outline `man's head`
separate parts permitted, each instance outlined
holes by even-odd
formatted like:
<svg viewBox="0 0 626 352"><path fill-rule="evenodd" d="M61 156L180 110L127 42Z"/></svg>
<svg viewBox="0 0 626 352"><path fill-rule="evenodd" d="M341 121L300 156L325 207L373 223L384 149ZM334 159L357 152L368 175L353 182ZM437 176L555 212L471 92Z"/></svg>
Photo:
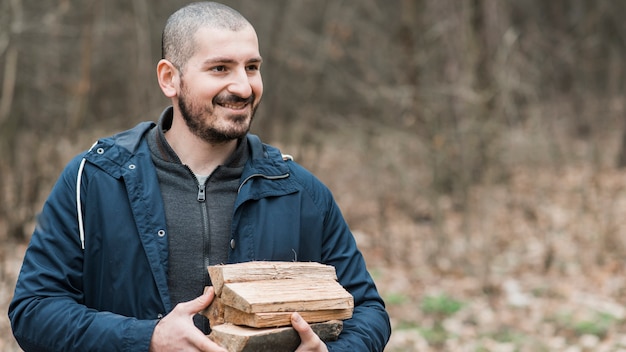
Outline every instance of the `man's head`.
<svg viewBox="0 0 626 352"><path fill-rule="evenodd" d="M171 98L174 106L175 119L181 117L190 131L195 135L210 143L223 143L242 138L248 132L255 112L263 92L263 86L260 72L261 60L256 33L250 23L238 12L226 6L211 2L202 2L188 5L174 13L167 22L163 35L163 56L157 68L159 83L165 95Z"/></svg>
<svg viewBox="0 0 626 352"><path fill-rule="evenodd" d="M190 40L200 28L228 29L232 31L238 31L248 26L252 27L248 20L235 10L222 4L214 2L196 2L185 6L171 15L167 21L162 36L162 59L166 59L173 63L180 71L190 57L194 54L196 46L193 40Z"/></svg>

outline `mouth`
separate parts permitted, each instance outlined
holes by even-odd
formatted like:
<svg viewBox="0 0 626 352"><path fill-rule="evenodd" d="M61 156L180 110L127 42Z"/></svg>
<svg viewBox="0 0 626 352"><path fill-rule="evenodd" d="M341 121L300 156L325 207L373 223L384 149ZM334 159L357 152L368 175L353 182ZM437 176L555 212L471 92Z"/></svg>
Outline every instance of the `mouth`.
<svg viewBox="0 0 626 352"><path fill-rule="evenodd" d="M218 106L228 109L233 110L240 111L246 109L249 105L249 103L245 102L243 103L217 103Z"/></svg>
<svg viewBox="0 0 626 352"><path fill-rule="evenodd" d="M214 103L219 106L228 109L236 111L242 111L248 108L248 106L251 106L254 100L254 94L247 98L243 98L236 96L232 95L224 98L219 98L215 99Z"/></svg>

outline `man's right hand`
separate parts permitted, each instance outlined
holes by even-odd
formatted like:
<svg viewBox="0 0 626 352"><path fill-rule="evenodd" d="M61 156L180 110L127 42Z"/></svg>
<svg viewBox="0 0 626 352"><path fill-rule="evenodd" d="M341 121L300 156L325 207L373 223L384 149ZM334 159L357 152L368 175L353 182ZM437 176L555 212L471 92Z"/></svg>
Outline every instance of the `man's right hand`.
<svg viewBox="0 0 626 352"><path fill-rule="evenodd" d="M158 322L155 328L150 344L150 352L181 351L226 352L228 351L212 341L194 325L193 318L194 315L207 308L214 298L214 291L212 286L202 295L190 301L177 304L172 311Z"/></svg>

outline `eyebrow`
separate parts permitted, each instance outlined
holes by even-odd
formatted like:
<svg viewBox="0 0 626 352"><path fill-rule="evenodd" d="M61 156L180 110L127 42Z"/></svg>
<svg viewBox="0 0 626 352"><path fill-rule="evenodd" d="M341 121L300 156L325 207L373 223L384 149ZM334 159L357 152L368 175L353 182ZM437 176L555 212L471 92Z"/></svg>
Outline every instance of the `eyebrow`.
<svg viewBox="0 0 626 352"><path fill-rule="evenodd" d="M203 62L203 66L209 66L217 64L229 64L236 63L237 61L231 58L225 57L213 57L215 58L210 58L206 60ZM263 61L262 57L258 56L259 57L254 57L246 61L246 64L255 63L262 63Z"/></svg>

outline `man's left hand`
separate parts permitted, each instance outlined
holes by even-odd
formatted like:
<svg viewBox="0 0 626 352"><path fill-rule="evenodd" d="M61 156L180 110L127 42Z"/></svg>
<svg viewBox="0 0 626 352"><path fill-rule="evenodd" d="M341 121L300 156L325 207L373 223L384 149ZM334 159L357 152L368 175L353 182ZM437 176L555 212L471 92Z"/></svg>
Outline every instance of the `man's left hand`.
<svg viewBox="0 0 626 352"><path fill-rule="evenodd" d="M308 323L297 313L293 313L291 317L292 326L298 333L301 339L301 343L295 352L328 352L327 348L323 341L313 331Z"/></svg>

